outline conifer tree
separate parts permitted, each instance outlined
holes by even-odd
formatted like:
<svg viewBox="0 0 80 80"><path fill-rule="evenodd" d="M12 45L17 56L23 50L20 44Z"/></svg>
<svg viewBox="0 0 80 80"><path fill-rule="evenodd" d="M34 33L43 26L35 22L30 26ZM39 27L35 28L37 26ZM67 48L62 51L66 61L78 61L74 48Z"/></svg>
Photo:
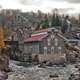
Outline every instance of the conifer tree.
<svg viewBox="0 0 80 80"><path fill-rule="evenodd" d="M59 15L53 14L52 21L51 25L54 27L57 27L61 25L61 23L58 16Z"/></svg>
<svg viewBox="0 0 80 80"><path fill-rule="evenodd" d="M48 28L49 24L49 22L46 14L45 18L41 23L43 28Z"/></svg>

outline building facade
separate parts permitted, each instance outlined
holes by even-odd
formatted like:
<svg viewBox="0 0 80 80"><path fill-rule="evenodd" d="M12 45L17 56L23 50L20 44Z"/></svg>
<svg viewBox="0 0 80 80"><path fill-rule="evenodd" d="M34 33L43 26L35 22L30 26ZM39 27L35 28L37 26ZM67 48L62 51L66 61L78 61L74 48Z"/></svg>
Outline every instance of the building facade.
<svg viewBox="0 0 80 80"><path fill-rule="evenodd" d="M51 60L51 61L58 58L56 57L60 57L58 59L61 57L65 58L66 50L64 43L64 39L60 37L60 36L57 31L53 28L49 28L47 29L36 31L32 34L30 38L26 39L24 42L24 53L26 54L30 54L28 53L32 54L33 58L37 55L39 56L39 61L42 61L47 60L45 61Z"/></svg>

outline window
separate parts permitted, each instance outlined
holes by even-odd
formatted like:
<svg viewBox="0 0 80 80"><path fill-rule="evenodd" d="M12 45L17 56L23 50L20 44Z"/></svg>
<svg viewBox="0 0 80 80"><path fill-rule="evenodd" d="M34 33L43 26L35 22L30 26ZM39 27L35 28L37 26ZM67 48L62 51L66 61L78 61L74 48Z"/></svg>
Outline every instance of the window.
<svg viewBox="0 0 80 80"><path fill-rule="evenodd" d="M51 38L47 39L48 43L48 46L52 45L51 44L51 39L49 39Z"/></svg>
<svg viewBox="0 0 80 80"><path fill-rule="evenodd" d="M32 48L33 50L33 46L29 46L28 50L30 54L31 53L33 52Z"/></svg>
<svg viewBox="0 0 80 80"><path fill-rule="evenodd" d="M54 52L54 46L52 46L51 49L51 54L55 53Z"/></svg>
<svg viewBox="0 0 80 80"><path fill-rule="evenodd" d="M61 54L62 52L62 47L58 47L58 53Z"/></svg>
<svg viewBox="0 0 80 80"><path fill-rule="evenodd" d="M47 47L44 47L44 54L47 54Z"/></svg>
<svg viewBox="0 0 80 80"><path fill-rule="evenodd" d="M59 39L55 38L55 46L58 46L58 40Z"/></svg>
<svg viewBox="0 0 80 80"><path fill-rule="evenodd" d="M32 53L35 53L33 54L38 53L39 53L39 45L33 45L31 49Z"/></svg>
<svg viewBox="0 0 80 80"><path fill-rule="evenodd" d="M51 39L55 39L53 38L55 37L52 33L51 38Z"/></svg>

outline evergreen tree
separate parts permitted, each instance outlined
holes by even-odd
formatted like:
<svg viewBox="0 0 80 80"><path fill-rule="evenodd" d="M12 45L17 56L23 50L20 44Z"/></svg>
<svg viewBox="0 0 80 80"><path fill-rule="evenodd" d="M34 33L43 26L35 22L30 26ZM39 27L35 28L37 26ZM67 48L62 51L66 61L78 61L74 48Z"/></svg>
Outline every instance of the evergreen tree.
<svg viewBox="0 0 80 80"><path fill-rule="evenodd" d="M47 16L45 16L45 19L41 22L42 26L42 28L48 28L49 24L49 22Z"/></svg>
<svg viewBox="0 0 80 80"><path fill-rule="evenodd" d="M57 14L55 17L55 13L52 18L52 22L51 25L55 27L56 25L57 27L61 25L61 23Z"/></svg>

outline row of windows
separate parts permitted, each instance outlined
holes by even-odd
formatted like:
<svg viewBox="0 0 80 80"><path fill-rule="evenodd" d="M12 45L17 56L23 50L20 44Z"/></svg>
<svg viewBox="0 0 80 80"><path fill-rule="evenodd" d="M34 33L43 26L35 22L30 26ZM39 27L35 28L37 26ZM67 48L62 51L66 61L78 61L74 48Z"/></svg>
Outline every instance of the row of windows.
<svg viewBox="0 0 80 80"><path fill-rule="evenodd" d="M57 46L58 46L58 39L56 37L54 40L54 45ZM51 44L51 39L49 38L47 39L48 45L49 47Z"/></svg>
<svg viewBox="0 0 80 80"><path fill-rule="evenodd" d="M62 47L58 46L60 47L57 47L58 53L60 53L61 55L62 51ZM47 54L48 50L48 49L45 45L44 50L44 54ZM55 47L53 45L51 48L51 52L52 54L56 52L54 52Z"/></svg>
<svg viewBox="0 0 80 80"><path fill-rule="evenodd" d="M27 51L29 53L39 53L39 45L30 45L32 46L28 46L27 49L25 46L25 51Z"/></svg>

